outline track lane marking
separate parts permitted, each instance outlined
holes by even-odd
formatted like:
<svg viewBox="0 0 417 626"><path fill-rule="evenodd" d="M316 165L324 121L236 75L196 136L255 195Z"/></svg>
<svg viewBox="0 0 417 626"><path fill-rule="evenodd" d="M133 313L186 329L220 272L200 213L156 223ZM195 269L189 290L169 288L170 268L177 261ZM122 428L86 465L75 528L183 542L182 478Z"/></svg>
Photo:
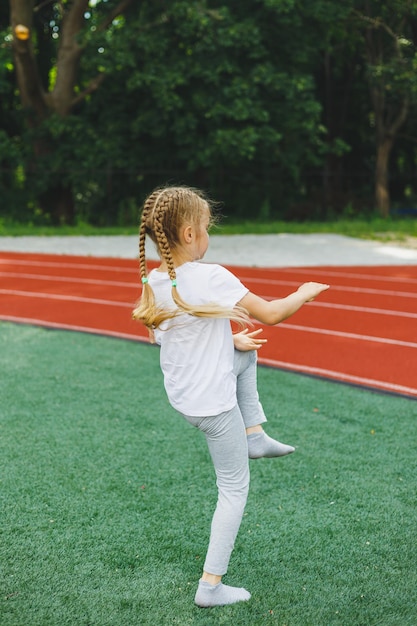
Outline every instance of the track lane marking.
<svg viewBox="0 0 417 626"><path fill-rule="evenodd" d="M54 282L71 282L76 283L127 287L136 289L140 288L139 282L123 282L98 279L90 279L74 277L42 275L11 272L0 272L0 277L11 278L23 278L29 280L36 280ZM356 293L365 293L375 295L387 295L393 297L417 298L417 293L386 290L359 288L343 286L331 285L331 291L340 291ZM289 281L285 281L271 280L242 277L238 278L245 284L250 282L258 284L262 283L292 286L299 286L299 282Z"/></svg>
<svg viewBox="0 0 417 626"><path fill-rule="evenodd" d="M0 272L0 277L13 278L23 278L27 280L34 280L54 282L63 282L85 284L90 284L108 286L118 286L139 289L139 282L125 282L96 279L91 279L75 277L41 275L33 274L26 274L7 272Z"/></svg>
<svg viewBox="0 0 417 626"><path fill-rule="evenodd" d="M114 331L92 327L46 321L34 318L28 318L17 316L12 316L0 314L0 320L9 322L25 324L47 328L76 331L77 332L82 332L104 336L110 336L125 339L145 342L149 343L147 337L139 335Z"/></svg>
<svg viewBox="0 0 417 626"><path fill-rule="evenodd" d="M363 307L351 305L331 303L327 303L319 301L312 301L314 302L305 303L310 306L334 309L346 311L350 311L364 313L368 313L374 315L387 315L396 317L396 316L414 319L417 319L417 313L413 313L393 310L368 307Z"/></svg>
<svg viewBox="0 0 417 626"><path fill-rule="evenodd" d="M364 307L339 303L328 303L318 300L319 301L306 302L305 305L316 307L326 308L344 311L350 311L373 314L371 315L377 314L393 316L398 316L408 318L417 319L417 313L413 313L402 311L369 307ZM259 295L266 300L271 301L275 299L274 297L263 295Z"/></svg>
<svg viewBox="0 0 417 626"><path fill-rule="evenodd" d="M405 292L399 291L378 289L359 287L336 285L331 284L329 288L333 291L340 291L356 293L364 293L376 295L385 295L399 297L397 296L413 298L417 298L417 292ZM287 281L274 279L270 280L261 278L240 277L239 278L243 284L249 283L275 285L297 287L301 284L296 281Z"/></svg>
<svg viewBox="0 0 417 626"><path fill-rule="evenodd" d="M37 267L81 269L99 271L108 271L120 273L133 273L137 275L139 280L140 273L139 272L139 265L137 269L119 266L110 266L81 263L66 263L47 261L27 261L11 259L6 259L0 258L0 264L6 264L21 265L27 267L34 266L32 267Z"/></svg>
<svg viewBox="0 0 417 626"><path fill-rule="evenodd" d="M285 323L287 322L282 322L279 326L292 330L333 336L361 341L366 341L390 345L395 345L417 349L417 343L391 339L382 337L363 335L355 333L317 328Z"/></svg>
<svg viewBox="0 0 417 626"><path fill-rule="evenodd" d="M332 270L328 271L320 268L315 268L314 266L310 268L285 268L284 271L289 273L306 274L314 274L322 276L332 276L336 277L349 278L372 281L391 282L403 282L417 285L417 279L404 277L389 276L377 274L365 274L350 272L339 272ZM267 271L277 271L273 268L267 268ZM405 266L395 266L396 269L400 269ZM390 268L393 266L387 266Z"/></svg>
<svg viewBox="0 0 417 626"><path fill-rule="evenodd" d="M91 298L73 295L53 294L45 292L35 292L16 290L0 289L0 294L9 295L20 297L27 297L37 299L46 299L66 301L87 303L101 305L113 306L126 308L127 307L133 308L135 304L134 302L130 303L103 299Z"/></svg>
<svg viewBox="0 0 417 626"><path fill-rule="evenodd" d="M342 372L304 365L301 365L277 360L259 357L259 364L268 365L302 373L312 374L318 376L333 378L338 381L342 381L351 382L360 385L367 385L384 389L399 393L410 394L417 396L417 388L409 387L383 381L352 375Z"/></svg>

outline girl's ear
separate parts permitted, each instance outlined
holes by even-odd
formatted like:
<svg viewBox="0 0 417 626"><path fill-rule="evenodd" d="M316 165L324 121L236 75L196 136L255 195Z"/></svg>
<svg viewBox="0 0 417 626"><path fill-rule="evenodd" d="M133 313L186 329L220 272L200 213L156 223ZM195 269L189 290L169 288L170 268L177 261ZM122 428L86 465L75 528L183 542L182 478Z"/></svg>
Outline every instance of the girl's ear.
<svg viewBox="0 0 417 626"><path fill-rule="evenodd" d="M193 229L191 225L187 225L183 230L183 235L185 243L191 243L193 239Z"/></svg>

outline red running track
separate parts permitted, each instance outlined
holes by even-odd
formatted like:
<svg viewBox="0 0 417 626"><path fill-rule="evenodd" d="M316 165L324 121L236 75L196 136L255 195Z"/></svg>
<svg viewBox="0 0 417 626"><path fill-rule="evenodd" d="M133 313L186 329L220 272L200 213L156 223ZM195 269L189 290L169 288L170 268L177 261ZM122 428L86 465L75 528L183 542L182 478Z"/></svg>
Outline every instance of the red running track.
<svg viewBox="0 0 417 626"><path fill-rule="evenodd" d="M260 363L288 370L345 382L417 399L417 266L382 266L376 267L261 268L234 267L230 268L250 290L266 298L284 297L304 281L313 280L330 284L331 288L312 303L306 305L288 320L275 327L265 327L263 336L269 340L259 353ZM147 341L147 330L131 319L131 310L140 293L136 260L14 253L0 253L0 320L109 335L141 341Z"/></svg>

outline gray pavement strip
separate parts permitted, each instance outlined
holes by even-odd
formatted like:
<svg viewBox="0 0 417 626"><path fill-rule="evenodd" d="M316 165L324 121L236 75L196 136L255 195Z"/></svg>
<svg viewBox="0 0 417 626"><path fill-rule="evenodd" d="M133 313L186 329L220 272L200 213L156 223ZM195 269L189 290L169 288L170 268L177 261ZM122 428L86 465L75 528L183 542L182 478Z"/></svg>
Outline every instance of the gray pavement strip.
<svg viewBox="0 0 417 626"><path fill-rule="evenodd" d="M238 266L261 267L304 267L327 266L417 265L417 250L395 245L353 238L335 234L309 234L299 235L282 233L261 235L211 235L209 248L204 261ZM121 258L138 258L138 236L131 236L52 236L36 237L32 236L0 237L0 251L31 253L45 253L68 255ZM146 250L148 259L157 261L158 257L153 243L149 241Z"/></svg>

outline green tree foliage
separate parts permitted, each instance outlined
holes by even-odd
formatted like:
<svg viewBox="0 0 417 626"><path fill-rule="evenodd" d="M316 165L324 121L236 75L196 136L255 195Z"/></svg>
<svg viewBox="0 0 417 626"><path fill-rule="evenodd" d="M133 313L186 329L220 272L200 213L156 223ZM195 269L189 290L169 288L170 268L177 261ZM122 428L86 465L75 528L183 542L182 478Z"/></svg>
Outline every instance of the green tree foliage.
<svg viewBox="0 0 417 626"><path fill-rule="evenodd" d="M66 222L81 220L102 224L135 222L142 198L155 185L170 181L202 186L215 197L224 200L226 214L264 218L274 215L290 218L325 217L350 205L354 209L372 205L373 178L378 158L380 119L386 136L392 136L391 123L406 98L406 113L398 127L390 149L392 170L401 182L395 187L398 200L414 195L411 179L415 168L414 143L398 140L400 134L416 136L413 124L415 51L414 0L377 2L318 0L308 3L297 0L230 0L226 2L175 0L89 0L11 0L0 9L0 190L3 212L15 219ZM29 40L17 40L14 28L21 22L30 28ZM378 63L370 55L370 43L382 45ZM384 96L375 101L375 84Z"/></svg>
<svg viewBox="0 0 417 626"><path fill-rule="evenodd" d="M204 3L175 2L163 13L163 3L154 2L142 7L142 12L127 26L137 34L133 37L125 36L125 49L119 48L117 58L109 53L112 75L117 72L120 80L111 84L103 99L92 101L89 114L100 121L97 128L106 128L106 139L113 142L112 167L124 172L138 172L138 181L145 180L145 187L161 182L161 178L173 178L208 188L237 212L266 216L276 198L296 197L304 168L318 161L317 146L321 146L320 106L314 94L314 82L310 71L311 59L307 51L289 66L285 52L286 24L280 25L281 11L263 7L255 17L250 12L251 2L232 2L220 9L211 9ZM120 119L130 119L129 133L119 133ZM302 29L300 24L292 36L301 38ZM118 112L116 119L112 113L115 106Z"/></svg>
<svg viewBox="0 0 417 626"><path fill-rule="evenodd" d="M411 107L417 103L417 2L413 0L392 0L388 3L381 0L367 0L358 4L354 11L360 29L364 32L363 45L367 79L369 86L371 106L370 121L375 130L376 155L375 160L375 203L382 216L387 217L390 209L389 176L389 159L399 132L407 121Z"/></svg>

